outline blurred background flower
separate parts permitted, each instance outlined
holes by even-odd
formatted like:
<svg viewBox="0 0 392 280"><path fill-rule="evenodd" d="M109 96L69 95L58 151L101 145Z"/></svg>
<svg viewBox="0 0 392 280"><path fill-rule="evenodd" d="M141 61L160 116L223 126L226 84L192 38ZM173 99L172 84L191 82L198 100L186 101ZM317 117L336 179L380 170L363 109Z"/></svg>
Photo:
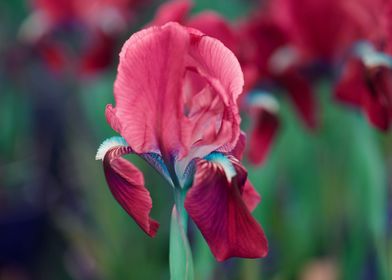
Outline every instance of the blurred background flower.
<svg viewBox="0 0 392 280"><path fill-rule="evenodd" d="M261 1L243 0L147 1L125 0L7 0L0 3L0 279L169 279L168 251L169 228L172 199L163 179L144 162L132 155L128 157L143 172L154 203L151 215L162 223L159 232L153 240L145 236L115 201L108 190L100 163L94 160L96 149L102 141L115 133L105 121L104 106L113 102L113 86L120 47L130 35L145 26L175 21L197 29L222 41L239 58L245 77L245 90L241 100L242 128L247 134L245 163L250 179L263 199L253 214L262 224L269 242L269 255L263 259L247 260L233 259L217 264L195 224L188 225L197 279L391 279L392 237L392 139L389 130L392 118L391 33L391 0L268 0Z"/></svg>

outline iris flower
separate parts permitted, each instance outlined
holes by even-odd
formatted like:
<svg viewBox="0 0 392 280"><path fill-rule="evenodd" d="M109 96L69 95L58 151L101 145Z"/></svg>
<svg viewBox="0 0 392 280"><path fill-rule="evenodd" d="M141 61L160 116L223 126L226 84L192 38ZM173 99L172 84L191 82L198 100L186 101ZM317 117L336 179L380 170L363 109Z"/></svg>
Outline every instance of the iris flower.
<svg viewBox="0 0 392 280"><path fill-rule="evenodd" d="M368 42L362 42L356 45L354 54L346 63L339 81L336 86L335 97L342 102L359 107L363 110L370 123L381 131L386 131L390 129L392 121L392 57L386 53L380 51L376 49Z"/></svg>
<svg viewBox="0 0 392 280"><path fill-rule="evenodd" d="M240 120L237 104L237 99L242 92L243 84L243 75L239 64L234 54L219 41L203 34L195 29L184 27L177 23L170 22L162 26L153 26L132 35L122 48L117 76L114 86L115 107L108 105L105 112L108 124L123 137L108 138L100 147L97 154L97 159L102 159L105 176L110 189L114 197L145 233L152 237L156 234L159 224L149 217L153 202L145 185L142 172L130 162L121 157L126 154L136 154L152 165L167 181L174 189L176 193L185 193L183 206L201 232L217 260L222 261L232 257L258 258L266 256L268 250L266 237L259 223L252 217L251 212L261 199L247 178L247 172L238 159L242 155L245 139L239 128Z"/></svg>
<svg viewBox="0 0 392 280"><path fill-rule="evenodd" d="M342 74L339 78L335 92L335 97L340 101L360 108L365 114L370 123L381 131L386 131L390 129L392 125L392 39L392 3L389 1L370 1L362 0L361 2L368 3L369 8L365 14L373 21L368 24L368 28L367 32L363 34L363 38L354 44L348 57L343 66Z"/></svg>
<svg viewBox="0 0 392 280"><path fill-rule="evenodd" d="M31 2L32 9L31 13L21 26L20 33L20 37L26 42L37 48L39 54L52 70L60 71L69 68L81 74L93 74L106 69L113 64L113 51L116 47L116 39L122 31L124 31L134 18L140 1L129 0L33 0Z"/></svg>

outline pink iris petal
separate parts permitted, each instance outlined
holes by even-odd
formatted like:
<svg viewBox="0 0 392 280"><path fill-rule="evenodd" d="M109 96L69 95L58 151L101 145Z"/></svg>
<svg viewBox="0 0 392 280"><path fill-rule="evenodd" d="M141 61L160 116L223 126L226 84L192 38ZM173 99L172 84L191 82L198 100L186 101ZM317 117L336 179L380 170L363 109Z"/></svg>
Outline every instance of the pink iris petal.
<svg viewBox="0 0 392 280"><path fill-rule="evenodd" d="M278 117L275 112L273 112L264 108L252 108L251 112L253 117L254 123L250 138L248 156L249 161L253 164L260 164L264 162L268 155L271 147L274 141L280 126L280 123Z"/></svg>
<svg viewBox="0 0 392 280"><path fill-rule="evenodd" d="M221 43L217 40L207 36L197 36L193 35L191 41L192 43L189 52L190 56L187 62L198 70L198 73L207 80L209 85L220 98L221 105L224 109L220 111L221 122L220 127L216 133L215 149L211 149L210 152L215 150L220 146L224 144L234 148L237 142L240 132L239 126L240 120L237 103L237 99L242 92L244 82L242 72L239 64L233 53ZM222 135L218 134L222 131ZM226 133L229 135L224 135Z"/></svg>
<svg viewBox="0 0 392 280"><path fill-rule="evenodd" d="M196 30L184 27L176 23L169 23L163 26L147 28L133 35L125 44L120 54L120 63L118 69L118 74L114 88L116 107L108 106L106 110L106 117L111 126L123 136L129 144L137 153L159 152L166 162L176 155L179 163L178 169L183 171L192 158L204 156L224 145L234 148L240 133L239 127L240 119L237 106L237 98L242 93L243 77L239 64L234 55L220 42L203 34Z"/></svg>
<svg viewBox="0 0 392 280"><path fill-rule="evenodd" d="M188 192L185 201L185 207L205 238L212 252L218 261L222 261L232 257L236 257L257 258L266 256L268 249L267 240L261 227L251 215L248 207L253 208L255 203L254 199L248 199L249 206L246 205L241 195L245 183L246 171L241 167L242 171L238 169L239 161L234 164L237 174L234 178L228 179L223 166L217 163L199 159L196 163L196 171L193 185ZM233 164L236 160L231 157L230 160Z"/></svg>
<svg viewBox="0 0 392 280"><path fill-rule="evenodd" d="M161 149L174 150L182 146L180 137L181 105L181 82L184 70L184 59L189 41L189 36L186 30L177 25L171 24L164 27L152 27L136 33L125 43L120 54L120 61L117 78L114 87L114 94L117 107L111 110L116 116L121 128L120 134L124 137L132 148L138 153L157 151ZM162 150L162 154L168 153ZM111 123L114 121L112 116Z"/></svg>
<svg viewBox="0 0 392 280"><path fill-rule="evenodd" d="M160 225L149 217L152 206L152 201L148 190L145 188L143 175L136 167L126 160L120 157L131 152L130 147L121 146L117 146L106 152L103 161L104 170L106 179L112 194L125 211L131 216L144 232L145 231L150 237L154 237Z"/></svg>

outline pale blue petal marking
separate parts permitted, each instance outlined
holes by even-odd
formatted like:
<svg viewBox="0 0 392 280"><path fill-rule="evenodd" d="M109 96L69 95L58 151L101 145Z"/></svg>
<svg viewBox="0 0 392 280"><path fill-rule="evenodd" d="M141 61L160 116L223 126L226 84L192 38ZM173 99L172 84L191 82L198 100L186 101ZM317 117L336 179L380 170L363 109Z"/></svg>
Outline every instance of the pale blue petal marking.
<svg viewBox="0 0 392 280"><path fill-rule="evenodd" d="M354 50L356 55L358 56L367 67L373 67L384 66L390 68L392 68L392 57L388 55L387 54L376 50L373 45L372 45L368 42L363 41L358 43L357 43Z"/></svg>
<svg viewBox="0 0 392 280"><path fill-rule="evenodd" d="M231 182L232 178L236 176L237 174L235 169L233 165L227 157L221 153L215 152L212 153L205 157L205 159L211 162L218 164L222 167L229 182Z"/></svg>
<svg viewBox="0 0 392 280"><path fill-rule="evenodd" d="M150 152L152 153L148 153L140 154L138 155L143 158L146 162L161 174L169 183L169 184L173 186L173 182L172 181L168 170L166 165L165 165L163 160L161 156L159 154Z"/></svg>
<svg viewBox="0 0 392 280"><path fill-rule="evenodd" d="M105 156L106 153L111 149L115 147L122 146L127 147L128 145L124 138L119 136L116 136L109 138L102 142L97 151L95 158L97 160L103 160Z"/></svg>
<svg viewBox="0 0 392 280"><path fill-rule="evenodd" d="M158 153L150 153L138 154L134 153L144 159L147 163L160 173L169 183L170 185L174 185L173 184L166 166L163 161L162 157ZM126 147L130 147L126 141L123 137L118 136L114 136L105 140L98 149L96 156L96 160L103 160L107 152L112 148L121 146Z"/></svg>
<svg viewBox="0 0 392 280"><path fill-rule="evenodd" d="M247 102L248 106L253 107L251 106L256 107L264 109L272 113L277 113L279 110L279 104L276 98L270 93L266 91L252 91L247 97Z"/></svg>

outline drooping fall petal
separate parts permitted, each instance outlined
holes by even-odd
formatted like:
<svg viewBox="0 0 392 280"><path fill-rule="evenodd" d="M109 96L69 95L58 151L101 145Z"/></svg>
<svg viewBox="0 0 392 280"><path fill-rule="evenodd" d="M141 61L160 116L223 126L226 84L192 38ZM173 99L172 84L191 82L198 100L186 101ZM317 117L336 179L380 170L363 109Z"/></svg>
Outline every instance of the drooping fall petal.
<svg viewBox="0 0 392 280"><path fill-rule="evenodd" d="M279 128L280 124L279 120L276 114L264 109L259 108L254 110L255 112L257 109L257 114L255 114L254 126L251 132L249 147L248 158L251 163L256 164L260 164L264 162L267 156L275 138Z"/></svg>
<svg viewBox="0 0 392 280"><path fill-rule="evenodd" d="M370 122L380 130L386 131L390 128L392 121L392 70L385 67L379 67L372 69L368 69L368 79L367 83L368 89L363 95L362 99L363 107L365 111Z"/></svg>
<svg viewBox="0 0 392 280"><path fill-rule="evenodd" d="M152 207L152 201L148 190L145 188L143 175L136 167L126 160L120 157L121 156L132 152L129 146L119 146L111 147L106 152L99 151L97 155L98 158L103 156L103 164L105 176L111 192L116 200L123 208L135 221L145 233L152 237L156 235L159 225L156 221L151 219L149 215ZM99 152L101 155L98 156Z"/></svg>
<svg viewBox="0 0 392 280"><path fill-rule="evenodd" d="M246 205L248 209L252 212L257 206L260 202L261 198L259 194L254 187L248 178L246 169L244 167L238 159L234 156L228 155L227 157L234 168L235 169L238 186L240 186L240 191L242 199Z"/></svg>
<svg viewBox="0 0 392 280"><path fill-rule="evenodd" d="M357 59L353 59L347 62L340 79L335 89L335 98L339 101L348 104L348 105L359 106L361 105L361 97L366 90L365 85L363 81L365 79L364 70L365 72L364 65Z"/></svg>
<svg viewBox="0 0 392 280"><path fill-rule="evenodd" d="M316 106L317 106L313 91L310 82L306 78L302 76L298 69L291 67L285 71L277 78L287 90L289 96L294 104L295 108L307 127L310 129L315 129L318 124L317 116L316 112L317 112Z"/></svg>
<svg viewBox="0 0 392 280"><path fill-rule="evenodd" d="M247 154L249 161L253 164L262 164L269 153L275 139L280 126L280 122L277 113L278 115L279 106L276 100L272 96L265 93L253 93L248 98L248 104L251 117L252 117L253 123L250 134L249 141L249 146Z"/></svg>
<svg viewBox="0 0 392 280"><path fill-rule="evenodd" d="M247 206L250 212L251 211L252 212L257 206L260 203L261 199L260 195L259 194L249 180L246 180L245 184L243 188L242 194L242 198L244 202Z"/></svg>
<svg viewBox="0 0 392 280"><path fill-rule="evenodd" d="M200 159L196 162L196 171L193 185L188 192L185 201L185 207L205 238L211 250L218 261L222 261L232 257L236 257L257 258L266 256L268 249L267 240L261 227L251 215L241 195L241 190L240 181L244 184L244 179L237 176L231 177L222 165L218 163Z"/></svg>
<svg viewBox="0 0 392 280"><path fill-rule="evenodd" d="M360 59L352 59L347 62L341 78L338 83L335 90L335 98L338 100L348 104L357 106L363 110L369 120L369 122L379 129L385 131L389 129L392 121L392 71L386 66L366 66Z"/></svg>

